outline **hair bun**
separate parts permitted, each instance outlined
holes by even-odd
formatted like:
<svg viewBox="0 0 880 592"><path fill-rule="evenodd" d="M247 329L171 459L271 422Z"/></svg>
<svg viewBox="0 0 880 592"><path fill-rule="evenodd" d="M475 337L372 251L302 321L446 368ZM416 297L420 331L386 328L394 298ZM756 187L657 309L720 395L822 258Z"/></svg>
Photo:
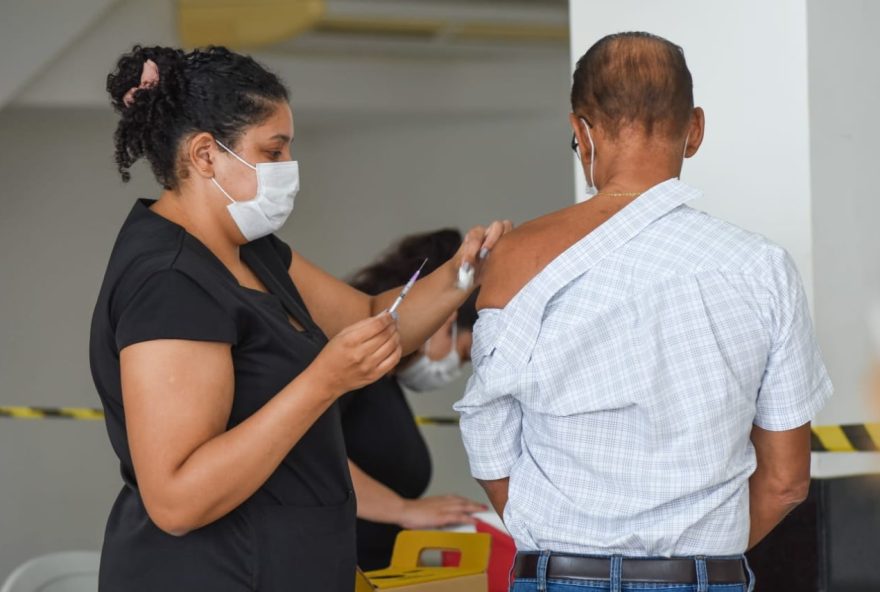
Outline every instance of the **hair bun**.
<svg viewBox="0 0 880 592"><path fill-rule="evenodd" d="M155 63L159 71L159 83L154 86L164 94L171 93L176 94L182 90L180 83L182 79L179 75L180 69L185 59L185 55L182 50L160 46L146 47L135 45L130 52L122 55L117 62L115 69L107 77L107 91L110 96L113 107L120 113L129 107L125 100L127 94L141 85L141 79L145 63L149 60Z"/></svg>

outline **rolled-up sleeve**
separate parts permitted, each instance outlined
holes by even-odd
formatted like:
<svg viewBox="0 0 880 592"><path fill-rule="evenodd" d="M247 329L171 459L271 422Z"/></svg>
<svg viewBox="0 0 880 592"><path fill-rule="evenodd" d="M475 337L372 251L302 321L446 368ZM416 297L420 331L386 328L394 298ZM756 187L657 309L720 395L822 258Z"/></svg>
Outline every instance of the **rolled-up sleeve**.
<svg viewBox="0 0 880 592"><path fill-rule="evenodd" d="M514 391L516 373L497 352L493 344L497 329L497 311L483 311L475 327L472 356L474 372L467 384L464 396L453 408L460 414L460 424L463 442L467 452L472 476L482 480L493 480L508 477L513 466L520 457L521 449L522 411Z"/></svg>

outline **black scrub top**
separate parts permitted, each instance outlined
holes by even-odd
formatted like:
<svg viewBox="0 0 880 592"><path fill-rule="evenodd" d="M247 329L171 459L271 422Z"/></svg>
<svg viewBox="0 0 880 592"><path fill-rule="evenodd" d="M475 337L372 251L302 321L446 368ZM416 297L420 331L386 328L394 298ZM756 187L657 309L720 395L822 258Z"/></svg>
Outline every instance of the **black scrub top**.
<svg viewBox="0 0 880 592"><path fill-rule="evenodd" d="M352 592L355 566L355 502L347 465L338 405L332 405L300 440L266 482L238 508L213 523L177 538L162 531L148 517L139 491L127 439L120 381L119 353L125 346L154 339L183 339L231 343L235 383L228 428L232 428L257 411L310 364L328 340L310 317L288 271L292 255L289 247L272 235L242 246L240 255L271 293L245 288L201 242L177 225L150 210L151 200L138 200L124 224L114 246L92 320L90 347L91 370L106 414L106 424L111 444L119 460L124 484L107 521L98 585L101 592L182 592L305 591ZM305 329L299 332L289 321L289 314Z"/></svg>
<svg viewBox="0 0 880 592"><path fill-rule="evenodd" d="M413 499L420 498L427 488L431 477L431 461L428 449L398 381L391 375L340 399L343 430L349 458L366 473L404 498ZM357 564L364 570L380 569L389 566L395 538L401 530L397 525L379 523L357 519Z"/></svg>

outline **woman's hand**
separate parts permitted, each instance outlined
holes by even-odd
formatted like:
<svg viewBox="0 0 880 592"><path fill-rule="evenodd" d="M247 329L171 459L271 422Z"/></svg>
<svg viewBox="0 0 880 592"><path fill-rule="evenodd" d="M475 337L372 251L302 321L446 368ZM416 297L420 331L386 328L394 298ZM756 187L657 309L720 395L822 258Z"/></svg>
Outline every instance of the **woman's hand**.
<svg viewBox="0 0 880 592"><path fill-rule="evenodd" d="M453 259L456 263L457 268L464 268L466 273L474 272L477 285L479 282L483 261L488 257L491 251L503 235L512 230L514 225L508 220L492 222L488 227L478 226L474 227L467 232L461 246Z"/></svg>
<svg viewBox="0 0 880 592"><path fill-rule="evenodd" d="M319 373L320 378L329 388L335 398L374 382L392 370L400 360L401 354L400 338L395 318L386 311L378 315L358 322L344 329L331 339L310 367L310 371Z"/></svg>
<svg viewBox="0 0 880 592"><path fill-rule="evenodd" d="M405 499L400 514L398 525L405 529L428 529L474 523L473 513L488 510L487 506L457 495L445 495L421 498L413 500Z"/></svg>

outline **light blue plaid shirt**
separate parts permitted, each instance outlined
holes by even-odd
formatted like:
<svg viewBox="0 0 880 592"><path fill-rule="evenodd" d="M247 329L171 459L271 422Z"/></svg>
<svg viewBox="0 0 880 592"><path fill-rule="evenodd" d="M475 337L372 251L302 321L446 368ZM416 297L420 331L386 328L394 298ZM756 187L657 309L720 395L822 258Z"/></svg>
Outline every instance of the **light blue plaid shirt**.
<svg viewBox="0 0 880 592"><path fill-rule="evenodd" d="M457 409L473 476L486 481L510 476L509 500L503 520L521 550L640 556L734 555L745 551L749 532L748 479L757 465L750 435L753 423L768 430L790 430L811 421L833 392L817 346L801 281L789 254L769 241L682 204L701 194L675 178L655 186L550 263L502 309L483 309L476 324L472 356L474 371Z"/></svg>

